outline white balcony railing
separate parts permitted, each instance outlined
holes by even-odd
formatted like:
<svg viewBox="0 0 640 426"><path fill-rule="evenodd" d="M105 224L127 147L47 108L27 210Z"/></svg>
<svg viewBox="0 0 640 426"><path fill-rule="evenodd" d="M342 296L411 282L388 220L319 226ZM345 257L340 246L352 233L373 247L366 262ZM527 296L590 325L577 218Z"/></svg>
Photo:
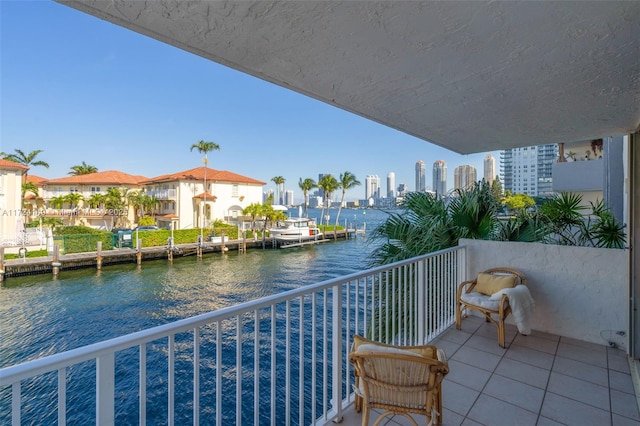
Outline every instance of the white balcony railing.
<svg viewBox="0 0 640 426"><path fill-rule="evenodd" d="M145 192L145 194L151 196L149 197L154 197L158 200L162 201L163 200L170 200L175 201L177 198L177 190L175 189L168 189L166 190L149 190Z"/></svg>
<svg viewBox="0 0 640 426"><path fill-rule="evenodd" d="M290 425L323 424L341 418L343 409L352 402L352 371L347 357L353 334L361 334L380 341L407 344L425 343L455 322L455 286L465 278L465 247L456 247L413 259L327 281L50 356L0 370L0 423L25 424L79 423L114 424L145 424Z"/></svg>

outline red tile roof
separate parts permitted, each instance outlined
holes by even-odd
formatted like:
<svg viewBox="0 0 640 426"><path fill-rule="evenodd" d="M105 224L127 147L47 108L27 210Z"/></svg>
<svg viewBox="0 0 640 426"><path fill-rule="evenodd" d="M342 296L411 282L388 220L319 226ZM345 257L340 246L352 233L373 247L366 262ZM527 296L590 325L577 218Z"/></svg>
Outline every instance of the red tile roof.
<svg viewBox="0 0 640 426"><path fill-rule="evenodd" d="M212 181L234 183L242 183L258 185L265 185L265 182L227 171L215 170L216 169L206 168L206 178L208 181ZM200 181L204 179L204 172L205 168L204 166L171 174L162 175L151 179L144 183L154 183L179 180L193 180Z"/></svg>
<svg viewBox="0 0 640 426"><path fill-rule="evenodd" d="M39 187L46 183L47 179L39 176L33 175L28 175L26 179L27 182L30 182L34 184Z"/></svg>
<svg viewBox="0 0 640 426"><path fill-rule="evenodd" d="M109 170L107 171L99 172L88 174L48 180L46 183L47 185L60 184L66 185L77 184L95 184L128 185L142 185L142 182L148 181L147 177L136 175L132 175L122 172L114 170Z"/></svg>
<svg viewBox="0 0 640 426"><path fill-rule="evenodd" d="M179 219L179 217L175 214L165 214L167 215L158 216L165 219Z"/></svg>
<svg viewBox="0 0 640 426"><path fill-rule="evenodd" d="M214 195L207 192L206 195L206 199L208 200L217 199L217 196ZM205 193L201 193L199 194L194 196L193 198L204 199L205 195Z"/></svg>
<svg viewBox="0 0 640 426"><path fill-rule="evenodd" d="M22 170L29 170L29 167L23 165L18 163L3 159L0 159L0 169Z"/></svg>

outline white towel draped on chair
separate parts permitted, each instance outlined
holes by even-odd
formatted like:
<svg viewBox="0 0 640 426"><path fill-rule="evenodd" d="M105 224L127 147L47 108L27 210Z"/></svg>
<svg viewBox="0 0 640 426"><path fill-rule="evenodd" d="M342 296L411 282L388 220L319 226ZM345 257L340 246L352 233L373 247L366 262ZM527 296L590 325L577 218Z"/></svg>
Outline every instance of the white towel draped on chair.
<svg viewBox="0 0 640 426"><path fill-rule="evenodd" d="M491 297L492 300L500 300L503 293L507 296L512 312L513 317L519 332L524 335L530 334L531 332L529 321L535 307L535 302L527 286L519 285L512 288L507 288L494 293Z"/></svg>

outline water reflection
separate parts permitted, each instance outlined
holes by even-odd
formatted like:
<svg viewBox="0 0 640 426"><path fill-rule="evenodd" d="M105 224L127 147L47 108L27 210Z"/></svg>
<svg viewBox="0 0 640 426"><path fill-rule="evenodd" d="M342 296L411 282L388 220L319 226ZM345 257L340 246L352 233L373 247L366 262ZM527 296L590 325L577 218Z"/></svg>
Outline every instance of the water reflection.
<svg viewBox="0 0 640 426"><path fill-rule="evenodd" d="M62 271L57 280L46 274L8 279L0 289L0 321L3 337L0 341L0 367L55 353L266 296L361 270L367 262L371 247L365 239L360 239L333 242L287 250L253 249L246 253L231 252L206 255L202 260L195 257L177 258L171 263L165 260L109 266L97 271L91 269ZM138 350L134 348L116 354L116 416L123 425L137 423ZM147 345L148 371L148 420L150 424L161 424L166 413L166 338ZM70 377L83 377L82 386L73 384L68 390L68 423L90 424L95 417L95 401L84 390L95 387L94 365L84 363L69 369ZM190 333L176 334L177 409L178 425L192 422L188 406L192 379ZM39 413L48 413L43 417L26 411L23 418L28 425L30 418L55 422L55 376L45 375L24 387L23 401ZM201 329L202 419L213 417L214 391L215 328L206 326ZM223 321L222 334L225 357L235 357L234 345L241 344L246 380L251 381L253 338L237 340L234 333L229 334ZM223 371L224 418L233 419L235 406L233 382L236 371ZM301 308L298 301L291 303L292 333L297 336L299 328L312 328L312 323L304 320L308 312L308 300L303 300L305 307ZM277 360L278 377L283 376L286 361L284 348L278 347L273 354ZM261 348L271 332L270 321L260 321ZM277 311L275 333L284 331L285 313ZM254 321L243 319L242 335L252 336ZM0 393L0 413L9 413L5 404L9 399L4 388ZM242 407L243 418L252 419L254 407ZM297 377L298 359L291 358L292 376ZM270 399L268 389L260 392L260 399ZM269 365L261 366L261 374L268 374ZM270 313L264 310L258 316L268 318ZM285 397L279 388L276 399ZM252 389L252 383L247 382L246 389ZM0 414L0 425L6 419Z"/></svg>
<svg viewBox="0 0 640 426"><path fill-rule="evenodd" d="M292 249L274 250L251 249L246 253L233 252L210 254L201 259L194 257L176 258L172 263L162 260L102 267L100 271L90 269L62 271L56 280L50 275L36 275L8 279L0 289L0 321L3 337L0 341L0 367L40 357L192 316L358 271L366 264L371 248L364 238L345 241L332 242ZM375 223L375 213L382 219L384 214L375 211L367 215L367 220Z"/></svg>

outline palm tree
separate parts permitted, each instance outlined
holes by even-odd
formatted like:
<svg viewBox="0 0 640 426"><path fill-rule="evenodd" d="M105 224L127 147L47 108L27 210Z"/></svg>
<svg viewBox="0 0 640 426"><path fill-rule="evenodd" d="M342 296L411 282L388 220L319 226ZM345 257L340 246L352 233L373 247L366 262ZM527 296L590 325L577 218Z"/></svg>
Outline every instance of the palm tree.
<svg viewBox="0 0 640 426"><path fill-rule="evenodd" d="M348 171L344 171L346 172L340 174L339 185L342 190L342 194L338 212L336 217L335 224L337 230L338 222L339 218L344 201L346 193L346 191L355 187L361 185L361 182L357 180L356 176Z"/></svg>
<svg viewBox="0 0 640 426"><path fill-rule="evenodd" d="M130 189L124 188L117 188L113 187L113 188L108 189L104 201L105 208L114 212L119 212L117 213L116 225L124 225L128 220L129 195Z"/></svg>
<svg viewBox="0 0 640 426"><path fill-rule="evenodd" d="M303 179L301 177L298 184L300 188L303 192L304 200L305 213L305 217L308 217L308 192L312 189L317 187L318 186L314 180L310 178Z"/></svg>
<svg viewBox="0 0 640 426"><path fill-rule="evenodd" d="M67 174L74 176L76 176L90 174L98 172L98 169L94 166L86 164L83 160L81 165L75 165L71 167L71 171Z"/></svg>
<svg viewBox="0 0 640 426"><path fill-rule="evenodd" d="M49 201L49 203L53 208L58 209L62 208L65 202L65 197L63 196L58 196L51 198Z"/></svg>
<svg viewBox="0 0 640 426"><path fill-rule="evenodd" d="M128 201L129 205L133 207L134 212L134 216L135 215L139 217L143 216L144 211L140 211L140 209L142 205L142 192L140 191L131 191L127 196Z"/></svg>
<svg viewBox="0 0 640 426"><path fill-rule="evenodd" d="M456 191L447 205L441 198L422 192L412 192L407 194L401 206L402 210L398 213L390 214L386 221L374 231L373 238L382 243L372 252L373 265L387 264L454 246L460 238L493 239L500 231L497 215L498 206L490 191L489 185L483 182L478 182L469 188Z"/></svg>
<svg viewBox="0 0 640 426"><path fill-rule="evenodd" d="M99 193L93 193L88 200L89 206L92 208L96 208L100 207L100 205L104 203L106 199L106 195Z"/></svg>
<svg viewBox="0 0 640 426"><path fill-rule="evenodd" d="M38 196L38 187L32 182L23 182L21 186L22 197L24 198L27 192L31 192L35 195Z"/></svg>
<svg viewBox="0 0 640 426"><path fill-rule="evenodd" d="M34 162L35 158L44 150L35 150L26 155L21 149L15 149L15 154L5 154L4 159L18 163L28 167L33 166L42 166L49 169L49 164L45 162L40 160ZM25 170L24 176L27 177L27 173Z"/></svg>
<svg viewBox="0 0 640 426"><path fill-rule="evenodd" d="M263 208L261 203L253 203L243 209L242 213L246 216L250 216L252 221L251 222L251 229L255 238L255 224L256 218L262 215Z"/></svg>
<svg viewBox="0 0 640 426"><path fill-rule="evenodd" d="M125 204L123 200L123 190L122 192L117 188L113 187L108 189L105 199L105 208L112 210L119 210L124 208Z"/></svg>
<svg viewBox="0 0 640 426"><path fill-rule="evenodd" d="M72 192L64 196L65 201L69 203L72 208L78 206L79 202L83 200L83 196L80 194L76 192Z"/></svg>
<svg viewBox="0 0 640 426"><path fill-rule="evenodd" d="M206 224L205 211L206 213L206 201L207 187L206 181L208 162L208 152L215 150L220 150L220 146L216 143L212 142L208 142L201 140L196 143L192 145L190 150L197 149L200 154L204 154L203 161L205 165L204 172L204 177L203 181L204 187L202 218L203 222L201 228L201 240L204 241L203 236L203 231Z"/></svg>
<svg viewBox="0 0 640 426"><path fill-rule="evenodd" d="M282 194L284 190L284 188L285 178L281 176L276 176L271 179L277 186L278 195L277 200L278 200L278 204L284 204L284 203L282 199Z"/></svg>
<svg viewBox="0 0 640 426"><path fill-rule="evenodd" d="M586 210L586 207L582 205L582 196L578 194L564 192L548 200L540 207L540 211L547 220L556 243L560 245L579 245L580 235L584 235L585 228L585 224L582 212Z"/></svg>
<svg viewBox="0 0 640 426"><path fill-rule="evenodd" d="M336 178L332 174L327 174L322 177L318 183L318 188L322 189L325 195L325 199L323 205L321 216L321 224L324 217L324 205L326 204L328 212L330 205L330 200L332 193L340 187L340 185ZM326 225L328 225L328 217L326 220Z"/></svg>
<svg viewBox="0 0 640 426"><path fill-rule="evenodd" d="M147 194L143 194L141 198L142 205L143 209L143 213L146 215L147 210L149 210L151 214L155 214L155 209L157 205L158 201L156 197L154 196L150 196Z"/></svg>
<svg viewBox="0 0 640 426"><path fill-rule="evenodd" d="M22 183L21 187L22 205L23 207L28 209L32 205L25 199L25 195L29 192L33 193L37 198L38 196L38 187L32 182L26 182L26 181ZM37 207L37 203L36 201L36 206L34 207Z"/></svg>

